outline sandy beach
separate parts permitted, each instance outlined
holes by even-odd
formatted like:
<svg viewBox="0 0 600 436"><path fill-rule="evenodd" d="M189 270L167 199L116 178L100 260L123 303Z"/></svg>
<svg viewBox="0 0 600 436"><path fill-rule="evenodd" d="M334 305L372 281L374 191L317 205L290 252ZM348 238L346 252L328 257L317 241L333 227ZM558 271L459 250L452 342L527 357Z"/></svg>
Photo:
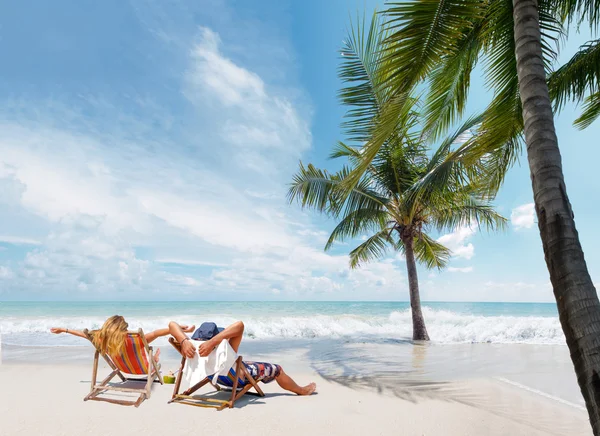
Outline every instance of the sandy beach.
<svg viewBox="0 0 600 436"><path fill-rule="evenodd" d="M582 435L591 434L585 411L577 405L497 377L478 377L444 381L406 376L404 381L396 376L321 376L307 357L307 349L300 349L272 355L300 382L317 381L318 394L310 397L298 397L281 391L275 383L264 385L266 398L244 397L235 408L221 411L167 403L172 391L172 385L154 385L151 398L137 408L119 406L107 403L81 400L88 393L91 374L91 352L88 365L80 358L74 359L64 356L54 360L52 353L38 350L27 363L20 361L24 354L9 351L0 368L3 383L0 398L0 421L3 435L113 435L134 434L157 435L172 434L195 435L199 434L342 435ZM177 368L176 355L165 349L162 369L166 371ZM107 373L105 365L100 374ZM47 363L57 359L57 364Z"/></svg>

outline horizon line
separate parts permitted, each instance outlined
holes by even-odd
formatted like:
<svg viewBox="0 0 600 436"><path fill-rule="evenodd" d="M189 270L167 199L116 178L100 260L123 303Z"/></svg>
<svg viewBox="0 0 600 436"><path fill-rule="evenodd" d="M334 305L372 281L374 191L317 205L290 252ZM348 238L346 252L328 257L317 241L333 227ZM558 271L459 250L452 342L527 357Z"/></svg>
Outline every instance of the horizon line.
<svg viewBox="0 0 600 436"><path fill-rule="evenodd" d="M133 302L142 303L146 302L151 303L212 303L407 303L411 304L409 300L132 300L125 299L123 300L0 300L0 303L90 303L112 303ZM557 302L524 301L454 301L429 300L420 302L421 304L434 303L481 304L555 304Z"/></svg>

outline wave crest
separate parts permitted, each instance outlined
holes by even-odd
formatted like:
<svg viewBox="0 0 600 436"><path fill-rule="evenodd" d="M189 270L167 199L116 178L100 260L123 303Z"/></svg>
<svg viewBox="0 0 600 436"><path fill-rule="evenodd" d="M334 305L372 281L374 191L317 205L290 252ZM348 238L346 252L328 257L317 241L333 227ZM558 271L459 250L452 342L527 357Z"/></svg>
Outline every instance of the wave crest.
<svg viewBox="0 0 600 436"><path fill-rule="evenodd" d="M246 327L246 336L251 339L269 339L350 338L357 339L382 338L409 338L412 334L411 310L391 312L388 316L346 315L284 316L252 316L244 319ZM482 316L462 314L424 307L423 311L429 334L433 343L479 343L483 342L498 343L560 344L566 343L557 317L512 316ZM0 320L0 330L3 334L12 336L24 334L31 338L32 334L47 333L51 327L64 326L74 329L97 328L104 322L104 318L92 317L84 319L72 317L47 317L43 318L17 317L10 317ZM189 315L182 317L159 318L155 317L140 317L128 319L131 329L142 327L147 331L165 327L172 318L180 322L199 325L203 320L211 320L223 326L235 321L234 317L222 315L205 315L200 319L193 319Z"/></svg>

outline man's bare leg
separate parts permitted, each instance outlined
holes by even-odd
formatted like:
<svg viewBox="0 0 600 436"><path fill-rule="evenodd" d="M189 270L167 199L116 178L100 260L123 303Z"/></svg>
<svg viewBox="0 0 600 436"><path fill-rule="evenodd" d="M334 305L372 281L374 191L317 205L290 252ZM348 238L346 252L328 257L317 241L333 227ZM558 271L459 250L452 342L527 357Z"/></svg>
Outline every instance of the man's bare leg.
<svg viewBox="0 0 600 436"><path fill-rule="evenodd" d="M284 389L292 392L298 395L310 395L315 392L316 388L316 384L314 382L302 387L297 384L291 377L286 374L282 368L280 373L276 380L280 387Z"/></svg>

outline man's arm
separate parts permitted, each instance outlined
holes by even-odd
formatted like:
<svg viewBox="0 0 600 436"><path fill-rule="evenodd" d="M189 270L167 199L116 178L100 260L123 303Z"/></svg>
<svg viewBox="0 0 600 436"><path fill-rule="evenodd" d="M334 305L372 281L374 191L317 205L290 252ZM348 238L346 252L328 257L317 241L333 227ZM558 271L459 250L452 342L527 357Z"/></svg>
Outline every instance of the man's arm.
<svg viewBox="0 0 600 436"><path fill-rule="evenodd" d="M228 340L231 346L237 354L243 335L244 329L244 325L242 321L237 321L226 328L221 332L209 340L200 345L198 349L198 354L202 357L208 356L224 339Z"/></svg>
<svg viewBox="0 0 600 436"><path fill-rule="evenodd" d="M168 328L159 329L151 332L145 335L146 341L150 343L159 337L165 336L171 333L171 323L176 324L182 332L192 332L195 330L195 326L193 324L192 326L180 325L174 322L171 322Z"/></svg>
<svg viewBox="0 0 600 436"><path fill-rule="evenodd" d="M190 342L189 338L186 333L178 323L171 321L169 324L169 333L180 343L181 349L183 355L189 358L193 358L195 354L196 350L192 343Z"/></svg>

